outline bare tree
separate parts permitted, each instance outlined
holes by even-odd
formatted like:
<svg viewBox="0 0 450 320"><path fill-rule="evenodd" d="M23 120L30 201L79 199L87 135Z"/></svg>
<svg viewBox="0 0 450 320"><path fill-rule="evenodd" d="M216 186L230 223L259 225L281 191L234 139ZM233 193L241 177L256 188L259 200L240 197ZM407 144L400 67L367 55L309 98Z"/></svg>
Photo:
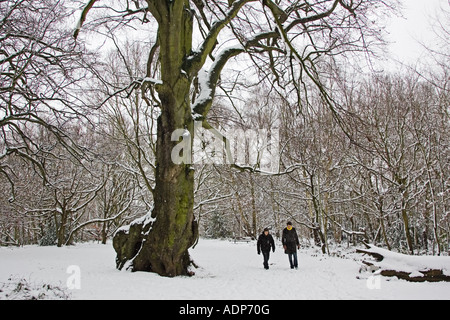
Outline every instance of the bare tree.
<svg viewBox="0 0 450 320"><path fill-rule="evenodd" d="M366 146L366 151L357 152L353 158L363 170L363 182L366 192L363 196L371 199L366 208L377 217L383 236L388 247L394 243L395 247L402 247L405 241L408 252L412 255L420 247L427 249L429 240L433 239L433 248L440 252L440 237L437 231L442 216L441 212L445 212L445 200L435 196L444 194L442 181L448 179L448 174L441 170L441 159L448 151L446 130L448 126L441 108L439 93L434 86L415 75L374 77L363 84L355 103L360 114L360 142ZM392 232L387 231L387 225L391 226ZM402 226L403 232L399 230L398 225ZM403 233L405 237L398 237Z"/></svg>
<svg viewBox="0 0 450 320"><path fill-rule="evenodd" d="M89 112L87 105L82 101L81 86L89 76L87 57L84 53L84 48L75 42L67 28L67 20L71 14L63 1L35 0L0 1L0 4L0 84L0 174L9 181L11 188L10 202L15 200L14 177L15 173L5 159L13 157L23 159L38 172L45 183L49 183L45 166L45 157L58 157L52 154L53 145L43 145L36 137L42 127L56 138L53 143L62 145L73 158L80 160L83 156L84 150L75 144L71 138L64 132L69 122L86 116Z"/></svg>
<svg viewBox="0 0 450 320"><path fill-rule="evenodd" d="M386 1L352 1L340 0L318 1L274 1L238 0L232 1L148 0L144 1L133 1L134 7L127 1L112 3L104 19L95 19L92 23L131 23L133 17L140 17L141 21L154 23L157 33L156 39L152 41L158 52L158 79L152 78L152 69L134 81L128 88L154 89L161 112L157 128L154 208L151 216L131 226L129 230L117 233L115 247L118 252L119 269L126 264L133 271L150 271L167 276L186 275L190 261L187 249L196 241L198 233L193 211L194 201L194 173L189 163L175 164L172 158L172 152L179 142L172 140L172 134L177 130L185 130L186 137L193 138L194 120L203 121L205 128L209 125L207 121L224 68L232 62L235 57L246 55L258 74L265 80L271 74L280 86L295 86L297 96L302 96L306 78L320 88L322 96L332 108L333 104L319 74L320 57L338 55L347 50L366 50L369 37L378 34L373 28L371 13L386 5ZM92 0L85 4L79 24L89 24L88 13L95 8L97 0ZM155 50L150 50L148 66L156 59Z"/></svg>

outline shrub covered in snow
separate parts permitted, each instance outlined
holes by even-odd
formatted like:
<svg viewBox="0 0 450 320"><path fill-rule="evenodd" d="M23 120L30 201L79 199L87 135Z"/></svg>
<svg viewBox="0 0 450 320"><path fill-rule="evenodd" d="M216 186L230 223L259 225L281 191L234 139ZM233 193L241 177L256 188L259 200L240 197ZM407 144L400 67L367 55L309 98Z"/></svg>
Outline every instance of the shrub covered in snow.
<svg viewBox="0 0 450 320"><path fill-rule="evenodd" d="M31 283L25 279L21 278L10 277L6 283L0 283L0 300L66 300L70 299L70 294L66 292L63 288L54 285L42 283Z"/></svg>

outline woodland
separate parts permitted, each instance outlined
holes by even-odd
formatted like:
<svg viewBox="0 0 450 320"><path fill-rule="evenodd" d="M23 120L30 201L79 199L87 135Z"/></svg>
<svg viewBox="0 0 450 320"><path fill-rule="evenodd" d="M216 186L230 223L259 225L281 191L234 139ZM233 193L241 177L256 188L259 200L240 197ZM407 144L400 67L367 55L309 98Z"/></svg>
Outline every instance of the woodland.
<svg viewBox="0 0 450 320"><path fill-rule="evenodd" d="M277 238L289 220L295 225L303 244L319 247L323 253L330 253L330 245L359 246L361 241L409 255L448 255L450 240L450 88L449 33L450 11L433 23L440 42L423 61L389 70L383 68L383 61L388 59L383 26L387 18L400 13L397 1L371 0L263 0L87 1L13 0L0 3L0 246L42 245L59 247L92 240L107 244L112 237L118 255L117 268L127 265L134 271L149 271L168 276L185 275L190 261L187 251L200 238L256 238L266 226ZM188 139L200 139L195 152L227 158L226 150L210 147L219 140L226 147L227 138L237 131L264 130L270 142L277 136L276 168L266 171L258 157L251 163L197 161L175 165L169 158L177 142L170 138L175 129L186 130ZM244 139L244 160L259 149ZM195 120L217 137L194 133Z"/></svg>

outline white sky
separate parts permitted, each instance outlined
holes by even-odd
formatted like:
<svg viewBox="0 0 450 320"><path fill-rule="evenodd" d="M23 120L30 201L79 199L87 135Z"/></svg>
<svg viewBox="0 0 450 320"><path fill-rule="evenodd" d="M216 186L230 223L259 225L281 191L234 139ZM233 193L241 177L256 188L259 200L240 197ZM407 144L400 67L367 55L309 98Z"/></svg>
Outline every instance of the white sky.
<svg viewBox="0 0 450 320"><path fill-rule="evenodd" d="M401 0L403 4L404 8L403 14L405 18L394 18L388 28L389 33L390 31L390 36L387 40L394 43L389 47L392 53L391 57L401 62L414 64L418 59L422 58L426 55L426 51L420 42L430 45L436 44L433 40L435 36L432 30L432 26L436 16L443 12L443 10L450 11L450 0Z"/></svg>

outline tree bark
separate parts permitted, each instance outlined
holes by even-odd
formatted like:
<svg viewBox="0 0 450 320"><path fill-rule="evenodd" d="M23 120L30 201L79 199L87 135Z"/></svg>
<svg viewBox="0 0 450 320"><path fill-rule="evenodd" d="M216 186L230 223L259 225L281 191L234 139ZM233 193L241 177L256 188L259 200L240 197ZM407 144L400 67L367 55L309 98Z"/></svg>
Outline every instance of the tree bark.
<svg viewBox="0 0 450 320"><path fill-rule="evenodd" d="M185 161L180 164L173 161L172 154L179 141L172 141L172 135L177 130L183 130L190 135L182 138L193 140L194 126L190 104L189 91L192 80L183 69L186 58L191 52L193 25L192 13L189 9L189 1L175 1L170 3L165 0L152 9L159 24L158 38L160 50L161 77L162 83L156 86L161 104L161 114L158 120L157 133L155 185L154 192L154 207L151 215L152 223L146 219L142 219L131 226L129 232L124 231L116 233L115 242L115 247L118 254L117 261L117 267L121 270L124 266L133 271L148 271L171 277L189 274L188 268L190 261L188 250L195 242L198 236L198 226L194 219L193 207L194 201L194 172L189 161ZM182 152L192 152L186 148ZM191 157L190 153L187 158Z"/></svg>
<svg viewBox="0 0 450 320"><path fill-rule="evenodd" d="M402 207L401 212L404 225L405 236L407 241L408 248L411 255L414 255L414 247L412 238L410 230L408 213L407 206L407 191L404 191L402 195L402 204L401 202Z"/></svg>
<svg viewBox="0 0 450 320"><path fill-rule="evenodd" d="M163 113L158 121L157 163L156 170L156 183L154 205L152 216L156 220L148 234L143 240L142 246L134 260L133 271L151 271L166 276L186 275L190 260L188 250L195 242L197 235L197 225L194 220L193 208L194 198L194 173L189 164L176 165L172 162L171 155L174 144L171 140L172 132L177 129L176 121L172 121Z"/></svg>

